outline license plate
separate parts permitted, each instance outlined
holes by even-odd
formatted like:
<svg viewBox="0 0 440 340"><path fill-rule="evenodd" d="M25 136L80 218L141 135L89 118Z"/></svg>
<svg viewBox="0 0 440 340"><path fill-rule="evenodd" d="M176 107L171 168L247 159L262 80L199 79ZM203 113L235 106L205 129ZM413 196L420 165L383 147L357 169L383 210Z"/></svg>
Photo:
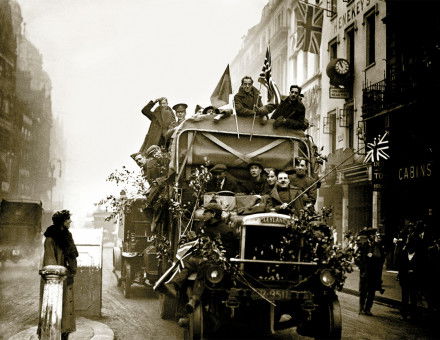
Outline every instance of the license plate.
<svg viewBox="0 0 440 340"><path fill-rule="evenodd" d="M254 298L260 298L261 300L261 296L263 296L268 299L272 301L279 300L289 300L291 299L291 295L290 291L286 290L274 289L255 289L257 290L259 294L257 294L254 290L252 296Z"/></svg>

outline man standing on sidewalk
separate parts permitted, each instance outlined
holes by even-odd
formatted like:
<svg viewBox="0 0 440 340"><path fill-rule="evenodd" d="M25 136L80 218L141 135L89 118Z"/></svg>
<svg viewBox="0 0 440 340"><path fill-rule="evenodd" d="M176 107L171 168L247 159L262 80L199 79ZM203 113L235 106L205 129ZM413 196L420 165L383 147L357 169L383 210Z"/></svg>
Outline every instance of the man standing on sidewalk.
<svg viewBox="0 0 440 340"><path fill-rule="evenodd" d="M371 310L374 300L376 290L380 290L383 294L382 283L382 270L385 258L384 249L376 228L369 228L361 231L358 235L357 244L358 248L355 257L355 262L358 267L360 272L359 283L359 314L363 314L372 316Z"/></svg>

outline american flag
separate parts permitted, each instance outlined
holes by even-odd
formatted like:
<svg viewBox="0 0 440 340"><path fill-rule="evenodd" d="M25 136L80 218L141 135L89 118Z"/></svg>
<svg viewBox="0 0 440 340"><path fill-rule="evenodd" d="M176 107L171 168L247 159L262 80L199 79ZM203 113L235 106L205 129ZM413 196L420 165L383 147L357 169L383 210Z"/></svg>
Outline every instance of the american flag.
<svg viewBox="0 0 440 340"><path fill-rule="evenodd" d="M367 148L369 149L365 157L364 162L365 163L372 161L370 162L376 162L382 159L386 160L389 159L389 155L387 154L386 150L390 149L389 148L388 140L384 139L387 137L388 132L387 132L382 136L375 137L372 143L367 143Z"/></svg>
<svg viewBox="0 0 440 340"><path fill-rule="evenodd" d="M267 88L268 92L268 101L272 100L273 97L275 97L275 101L278 105L280 103L281 99L280 91L275 83L272 79L271 70L271 58L270 47L267 47L266 55L263 66L262 70L259 76L258 81Z"/></svg>
<svg viewBox="0 0 440 340"><path fill-rule="evenodd" d="M315 6L300 2L298 2L298 5L295 11L297 23L297 39L296 48L302 49L303 51L318 54L320 49L321 39L323 20L323 9Z"/></svg>

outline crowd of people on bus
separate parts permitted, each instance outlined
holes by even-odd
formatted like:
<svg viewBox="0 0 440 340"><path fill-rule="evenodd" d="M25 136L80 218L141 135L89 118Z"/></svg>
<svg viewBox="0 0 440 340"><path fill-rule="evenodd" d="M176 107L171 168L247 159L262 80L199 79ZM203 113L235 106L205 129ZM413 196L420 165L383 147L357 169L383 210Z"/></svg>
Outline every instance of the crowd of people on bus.
<svg viewBox="0 0 440 340"><path fill-rule="evenodd" d="M280 103L270 103L263 105L260 92L253 84L253 79L249 76L244 76L241 81L241 85L237 93L234 97L234 106L237 117L259 117L261 124L266 124L270 114L273 121L273 127L277 128L281 127L303 131L307 129L309 125L305 116L305 108L302 102L301 86L295 85L290 86L289 95L282 99ZM208 106L204 108L197 104L194 113L191 117L187 117L187 111L188 105L185 103L179 103L170 108L167 98L161 97L154 100L150 100L145 107L140 111L151 121L150 126L139 152L144 154L148 148L153 145L164 147L168 146L170 138L177 127L185 120L194 121L199 121L206 117L214 115L214 122L230 117L234 111L230 109L217 108L213 106Z"/></svg>

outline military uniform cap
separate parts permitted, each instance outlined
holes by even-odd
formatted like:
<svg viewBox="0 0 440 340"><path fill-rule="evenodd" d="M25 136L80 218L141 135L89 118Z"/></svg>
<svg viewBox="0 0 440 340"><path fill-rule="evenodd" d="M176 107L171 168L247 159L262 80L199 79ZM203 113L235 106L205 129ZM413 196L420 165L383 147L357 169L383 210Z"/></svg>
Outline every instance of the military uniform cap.
<svg viewBox="0 0 440 340"><path fill-rule="evenodd" d="M188 106L187 104L183 103L179 103L177 104L172 107L174 109L172 110L177 110L178 108L182 106L185 110Z"/></svg>
<svg viewBox="0 0 440 340"><path fill-rule="evenodd" d="M222 164L217 164L209 171L214 172L218 172L227 171L227 169L226 165Z"/></svg>

